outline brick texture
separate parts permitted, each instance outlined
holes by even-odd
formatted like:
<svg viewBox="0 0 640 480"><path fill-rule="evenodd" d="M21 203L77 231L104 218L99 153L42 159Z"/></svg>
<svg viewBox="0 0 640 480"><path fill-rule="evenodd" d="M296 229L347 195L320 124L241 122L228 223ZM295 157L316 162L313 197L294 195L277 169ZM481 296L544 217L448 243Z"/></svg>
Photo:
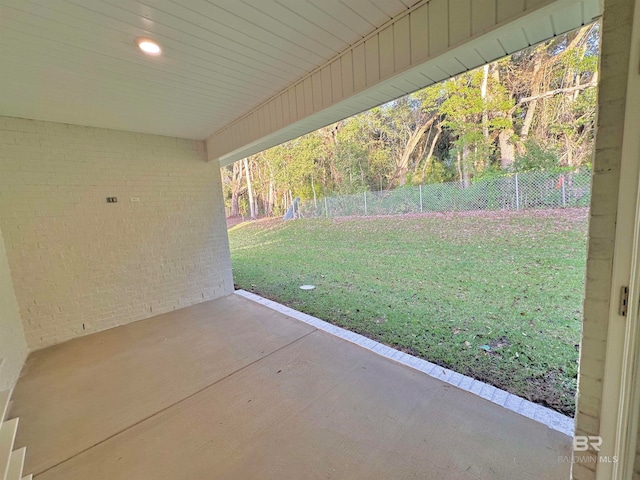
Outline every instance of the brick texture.
<svg viewBox="0 0 640 480"><path fill-rule="evenodd" d="M585 299L580 366L576 423L576 433L583 435L599 435L604 366L609 316L616 219L618 207L618 191L622 153L622 134L624 127L624 118L634 0L606 0L602 25L601 72L599 88L598 124L594 160L594 166ZM574 464L571 477L578 480L595 479L595 463Z"/></svg>
<svg viewBox="0 0 640 480"><path fill-rule="evenodd" d="M23 365L27 354L27 348L12 280L5 249L4 242L0 231L0 391L13 388ZM0 422L4 419L0 418Z"/></svg>
<svg viewBox="0 0 640 480"><path fill-rule="evenodd" d="M216 164L206 162L205 142L46 122L0 117L0 221L27 343L33 350L83 335L128 323L231 293L233 286L221 191L220 170ZM118 203L107 203L106 197L117 197Z"/></svg>

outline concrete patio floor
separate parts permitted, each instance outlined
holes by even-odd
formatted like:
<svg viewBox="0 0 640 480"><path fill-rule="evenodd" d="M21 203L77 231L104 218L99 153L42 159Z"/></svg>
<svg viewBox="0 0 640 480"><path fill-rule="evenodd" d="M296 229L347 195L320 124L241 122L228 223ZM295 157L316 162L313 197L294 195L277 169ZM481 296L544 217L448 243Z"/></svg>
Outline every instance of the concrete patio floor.
<svg viewBox="0 0 640 480"><path fill-rule="evenodd" d="M507 409L237 295L223 298L74 340L31 354L16 388L10 415L21 417L17 446L28 446L25 470L40 480L85 479L305 479L568 479L570 465L558 458L571 455L571 438Z"/></svg>

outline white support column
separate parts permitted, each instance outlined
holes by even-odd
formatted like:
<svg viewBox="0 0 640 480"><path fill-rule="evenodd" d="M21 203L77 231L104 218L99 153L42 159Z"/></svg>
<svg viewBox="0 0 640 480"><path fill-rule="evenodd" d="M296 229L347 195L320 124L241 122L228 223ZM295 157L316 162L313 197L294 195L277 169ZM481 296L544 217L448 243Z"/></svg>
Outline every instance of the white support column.
<svg viewBox="0 0 640 480"><path fill-rule="evenodd" d="M638 419L640 412L640 310L640 135L640 35L640 7L639 2L631 0L631 6L635 8L627 23L632 22L630 35L626 28L604 28L603 37L608 36L614 41L628 42L630 51L628 59L620 176L612 290L612 300L617 299L622 285L629 286L628 310L626 318L615 318L613 311L619 309L617 304L611 307L611 321L609 325L606 357L601 420L601 436L614 448L605 450L603 454L619 458L617 463L599 463L596 478L619 480L632 478L637 454Z"/></svg>
<svg viewBox="0 0 640 480"><path fill-rule="evenodd" d="M640 179L640 76L638 68L640 60L640 8L635 0L605 0L602 34L601 77L599 88L598 125L595 152L583 332L582 336L576 426L576 435L602 438L599 449L591 447L588 452L576 452L576 458L590 458L595 461L579 461L573 464L572 478L579 480L632 479L638 426L638 411L640 407L638 385L640 334L638 327L638 304L640 300L640 203L638 198ZM621 315L619 309L620 289L629 286L629 306L626 315Z"/></svg>

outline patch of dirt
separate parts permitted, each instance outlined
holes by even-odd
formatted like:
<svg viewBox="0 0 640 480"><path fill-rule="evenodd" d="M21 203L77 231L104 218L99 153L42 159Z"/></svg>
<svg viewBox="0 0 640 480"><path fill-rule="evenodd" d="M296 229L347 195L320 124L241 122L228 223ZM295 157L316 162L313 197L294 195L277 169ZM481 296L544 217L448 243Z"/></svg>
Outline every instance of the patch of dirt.
<svg viewBox="0 0 640 480"><path fill-rule="evenodd" d="M243 222L244 222L244 218L240 216L230 216L226 218L227 226L228 229L233 227Z"/></svg>
<svg viewBox="0 0 640 480"><path fill-rule="evenodd" d="M283 220L279 217L260 217L256 219L252 219L247 217L237 216L231 216L226 218L227 226L227 230L241 224L246 223L246 224L259 222L263 226L268 227L274 224L281 224Z"/></svg>
<svg viewBox="0 0 640 480"><path fill-rule="evenodd" d="M492 350L495 350L504 347L508 346L511 344L505 336L499 337L501 338L491 340L488 344Z"/></svg>
<svg viewBox="0 0 640 480"><path fill-rule="evenodd" d="M498 371L490 372L479 370L469 367L465 372L459 372L471 377L522 397L532 402L546 407L573 418L575 414L575 385L569 385L561 380L565 378L560 371L551 370L540 376L530 377L524 382L519 385L518 391L514 391L507 373Z"/></svg>
<svg viewBox="0 0 640 480"><path fill-rule="evenodd" d="M531 401L548 407L569 416L574 416L575 412L575 396L576 392L574 387L566 385L562 380L564 377L563 373L556 370L551 370L541 376L529 377L525 389L525 398Z"/></svg>

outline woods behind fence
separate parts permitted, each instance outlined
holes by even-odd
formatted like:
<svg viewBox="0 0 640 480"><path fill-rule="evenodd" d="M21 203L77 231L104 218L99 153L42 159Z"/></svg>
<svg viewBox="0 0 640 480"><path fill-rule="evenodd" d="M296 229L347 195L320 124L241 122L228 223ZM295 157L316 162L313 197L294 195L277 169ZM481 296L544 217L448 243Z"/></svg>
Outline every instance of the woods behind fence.
<svg viewBox="0 0 640 480"><path fill-rule="evenodd" d="M395 189L375 192L368 191L350 195L330 196L314 200L307 200L301 203L298 214L302 217L328 217L407 214L412 213L487 210L517 210L547 208L586 207L590 201L591 171L586 168L577 171L560 173L545 171L533 171L476 180L466 185L462 182L453 182L404 187Z"/></svg>

